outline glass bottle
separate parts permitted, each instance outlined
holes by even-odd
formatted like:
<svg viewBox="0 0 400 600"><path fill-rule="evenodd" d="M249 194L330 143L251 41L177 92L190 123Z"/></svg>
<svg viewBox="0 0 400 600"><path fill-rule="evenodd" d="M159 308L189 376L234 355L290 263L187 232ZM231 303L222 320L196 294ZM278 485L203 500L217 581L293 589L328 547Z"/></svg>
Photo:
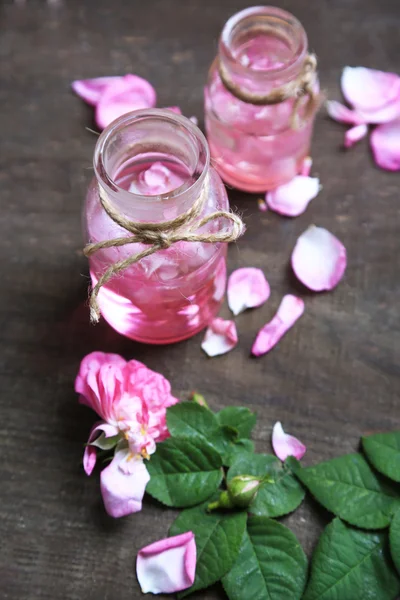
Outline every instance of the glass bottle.
<svg viewBox="0 0 400 600"><path fill-rule="evenodd" d="M230 18L223 29L219 42L219 53L211 67L207 86L205 90L205 123L213 164L225 182L240 189L251 192L260 192L272 189L292 179L300 170L303 161L309 151L319 88L315 72L316 58L307 54L308 42L306 32L299 21L291 14L278 8L261 6L245 9ZM309 104L310 96L302 93L301 87L296 89L296 96L272 103L277 100L284 90L295 88L305 72L311 80L310 88L313 92L314 106ZM268 95L268 104L262 99Z"/></svg>
<svg viewBox="0 0 400 600"><path fill-rule="evenodd" d="M219 176L211 166L208 146L204 135L191 121L168 110L151 109L129 113L113 122L99 137L94 154L95 176L87 193L84 215L86 241L93 244L130 235L127 231L114 221L104 209L100 199L99 190L105 195L112 207L130 221L152 223L172 220L189 210L203 193L204 204L198 219L216 211L228 209L227 194ZM214 243L179 241L144 258L113 276L100 290L97 298L101 314L116 331L137 341L158 344L174 342L190 337L206 326L217 313L224 295L226 280L226 243ZM150 246L140 242L98 249L89 257L90 271L93 287L110 266ZM223 219L216 219L203 226L201 232L216 232L226 225Z"/></svg>

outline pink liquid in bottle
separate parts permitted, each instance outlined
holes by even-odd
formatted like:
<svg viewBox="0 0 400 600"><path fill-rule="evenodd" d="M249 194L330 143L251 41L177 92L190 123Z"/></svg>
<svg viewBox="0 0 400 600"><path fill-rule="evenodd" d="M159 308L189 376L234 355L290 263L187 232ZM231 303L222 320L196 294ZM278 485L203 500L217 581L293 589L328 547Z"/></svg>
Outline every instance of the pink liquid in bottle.
<svg viewBox="0 0 400 600"><path fill-rule="evenodd" d="M300 170L303 160L309 153L314 116L302 122L299 128L293 129L291 122L294 100L290 99L274 104L257 105L242 101L228 90L221 79L218 67L218 60L222 65L231 82L241 89L253 93L267 93L280 88L298 76L301 70L307 50L307 37L301 24L289 13L270 7L257 7L244 10L231 18L227 23L221 35L218 58L211 67L209 81L205 91L205 120L208 140L213 163L224 181L237 188L252 192L260 192L277 187L293 178Z"/></svg>
<svg viewBox="0 0 400 600"><path fill-rule="evenodd" d="M87 239L93 242L127 236L126 232L107 215L99 202L98 185L103 185L111 201L129 220L151 222L171 220L189 209L206 184L207 198L201 216L228 207L226 192L218 175L209 165L209 154L204 136L189 120L166 111L153 110L131 112L115 122L100 136L95 155L96 177L88 191L85 214ZM138 341L159 344L174 342L187 338L204 328L217 313L225 293L226 273L225 261L226 245L194 242L177 242L170 247L156 252L118 274L101 288L98 299L102 315L116 331ZM99 276L112 264L148 247L140 243L101 249L90 257L90 270L93 286L97 283ZM205 227L207 231L218 230L222 223L213 221Z"/></svg>

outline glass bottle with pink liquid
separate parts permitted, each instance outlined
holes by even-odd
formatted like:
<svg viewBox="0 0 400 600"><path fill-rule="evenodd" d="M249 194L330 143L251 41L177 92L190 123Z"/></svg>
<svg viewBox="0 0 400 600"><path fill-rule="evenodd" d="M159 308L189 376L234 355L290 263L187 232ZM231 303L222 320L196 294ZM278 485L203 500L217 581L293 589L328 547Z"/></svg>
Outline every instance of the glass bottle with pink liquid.
<svg viewBox="0 0 400 600"><path fill-rule="evenodd" d="M202 211L198 219L216 211L228 209L228 201L225 189L218 174L210 165L209 149L205 137L191 121L168 110L153 109L129 113L113 122L99 137L94 154L95 176L87 193L84 215L87 242L93 243L127 236L127 232L106 213L100 201L99 188L104 193L115 210L131 221L153 223L169 221L188 211L202 194L206 194ZM174 342L190 337L205 327L217 313L224 295L226 280L226 244L179 241L169 247L157 251L115 275L99 291L98 302L102 315L116 331L140 342L159 344ZM139 242L97 250L89 259L92 284L96 284L108 267L148 247ZM210 222L202 227L202 232L214 232L222 227L221 218Z"/></svg>
<svg viewBox="0 0 400 600"><path fill-rule="evenodd" d="M245 9L230 18L223 29L219 42L219 53L210 70L209 79L205 92L205 124L213 163L225 182L240 189L251 192L260 192L272 189L290 180L300 171L303 160L309 152L316 106L309 111L309 97L298 98L304 91L301 87L302 76L308 66L308 42L306 33L300 22L291 14L278 8L261 6ZM295 89L298 81L300 86L292 97L273 103L275 98L286 89ZM313 95L318 96L318 83L314 69L312 84ZM268 104L262 99L268 96Z"/></svg>

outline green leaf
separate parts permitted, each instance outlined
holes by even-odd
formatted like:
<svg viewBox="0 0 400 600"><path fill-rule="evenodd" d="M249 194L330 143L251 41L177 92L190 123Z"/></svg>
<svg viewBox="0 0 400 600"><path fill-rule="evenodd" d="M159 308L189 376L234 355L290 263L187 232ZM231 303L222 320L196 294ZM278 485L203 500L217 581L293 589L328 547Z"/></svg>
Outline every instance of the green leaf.
<svg viewBox="0 0 400 600"><path fill-rule="evenodd" d="M238 475L250 475L262 477L266 475L273 480L273 483L266 482L260 488L256 497L251 506L251 514L260 515L271 517L278 517L289 513L293 511L300 505L304 498L305 492L302 486L286 467L275 457L271 455L261 454L250 454L246 453L236 458L228 472L228 481Z"/></svg>
<svg viewBox="0 0 400 600"><path fill-rule="evenodd" d="M248 408L242 407L235 407L231 406L223 409L216 414L217 420L221 426L229 426L237 430L239 438L250 438L252 430L255 426L257 417L256 414L251 412Z"/></svg>
<svg viewBox="0 0 400 600"><path fill-rule="evenodd" d="M296 475L316 499L327 509L344 520L355 526L367 529L380 529L388 526L394 512L400 505L400 498L396 494L396 490L377 477L361 454L350 454L306 468L301 468L300 463L292 457L288 458L286 462L292 468Z"/></svg>
<svg viewBox="0 0 400 600"><path fill-rule="evenodd" d="M388 549L387 535L383 533L360 531L345 525L341 520L336 518L326 528L321 536L313 557L310 580L304 596L304 600L394 600L400 590L400 583L392 566Z"/></svg>
<svg viewBox="0 0 400 600"><path fill-rule="evenodd" d="M383 474L396 482L400 482L400 431L397 431L389 433L377 434L361 438L364 450L368 458L374 467Z"/></svg>
<svg viewBox="0 0 400 600"><path fill-rule="evenodd" d="M233 445L239 436L237 430L229 426L220 426L217 417L207 408L193 402L181 402L167 409L167 424L170 434L174 437L176 437L203 441L214 448L224 459L224 464L226 464L225 457L227 461Z"/></svg>
<svg viewBox="0 0 400 600"><path fill-rule="evenodd" d="M390 544L391 554L397 570L400 575L400 509L395 514L391 522L389 536L390 540Z"/></svg>
<svg viewBox="0 0 400 600"><path fill-rule="evenodd" d="M246 525L247 516L246 512L212 513L206 513L207 504L182 512L171 526L169 535L174 536L189 531L194 531L197 551L196 575L193 587L179 595L182 597L192 592L208 587L222 578L231 568L237 558Z"/></svg>
<svg viewBox="0 0 400 600"><path fill-rule="evenodd" d="M184 437L188 439L201 439L207 442L211 433L219 429L219 424L215 415L208 409L194 402L180 402L168 408L166 417L168 429L172 437Z"/></svg>
<svg viewBox="0 0 400 600"><path fill-rule="evenodd" d="M231 570L222 580L223 586L230 600L297 600L301 598L305 587L307 572L307 559L295 535L283 525L271 519L264 517L251 517L248 521L247 530L244 534L241 547L237 561Z"/></svg>
<svg viewBox="0 0 400 600"><path fill-rule="evenodd" d="M254 444L251 440L247 439L238 439L235 443L231 443L228 448L223 458L223 464L228 467L232 465L242 454L254 453Z"/></svg>
<svg viewBox="0 0 400 600"><path fill-rule="evenodd" d="M170 438L157 445L157 449L146 466L151 478L146 489L149 494L167 506L180 507L192 506L201 503L212 495L218 487L222 478L221 459L218 453L206 443L200 440L190 440L182 438Z"/></svg>

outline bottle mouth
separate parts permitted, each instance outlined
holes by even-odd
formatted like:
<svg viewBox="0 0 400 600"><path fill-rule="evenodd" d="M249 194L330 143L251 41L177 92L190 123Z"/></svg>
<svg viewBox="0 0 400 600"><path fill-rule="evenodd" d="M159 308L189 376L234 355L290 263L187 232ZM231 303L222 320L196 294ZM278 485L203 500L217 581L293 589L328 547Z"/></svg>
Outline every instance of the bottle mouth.
<svg viewBox="0 0 400 600"><path fill-rule="evenodd" d="M157 203L176 203L181 196L187 197L200 190L207 172L210 160L208 145L204 136L197 126L188 119L167 109L146 109L127 113L110 124L99 136L95 149L93 163L97 180L113 200L117 200L120 206L131 210L133 206L140 206ZM120 175L126 165L131 167L138 163L162 161L163 157L167 160L181 165L186 175L182 184L168 192L157 194L144 194L131 191L121 184Z"/></svg>
<svg viewBox="0 0 400 600"><path fill-rule="evenodd" d="M267 6L257 6L242 10L231 17L225 25L221 34L219 44L220 55L226 66L238 76L250 77L254 80L268 80L275 79L281 76L290 77L291 73L295 74L302 66L308 47L308 41L306 33L299 20L290 13L275 7ZM269 63L265 62L262 66L252 63L245 50L257 41L270 43L265 53L271 53L271 59Z"/></svg>

